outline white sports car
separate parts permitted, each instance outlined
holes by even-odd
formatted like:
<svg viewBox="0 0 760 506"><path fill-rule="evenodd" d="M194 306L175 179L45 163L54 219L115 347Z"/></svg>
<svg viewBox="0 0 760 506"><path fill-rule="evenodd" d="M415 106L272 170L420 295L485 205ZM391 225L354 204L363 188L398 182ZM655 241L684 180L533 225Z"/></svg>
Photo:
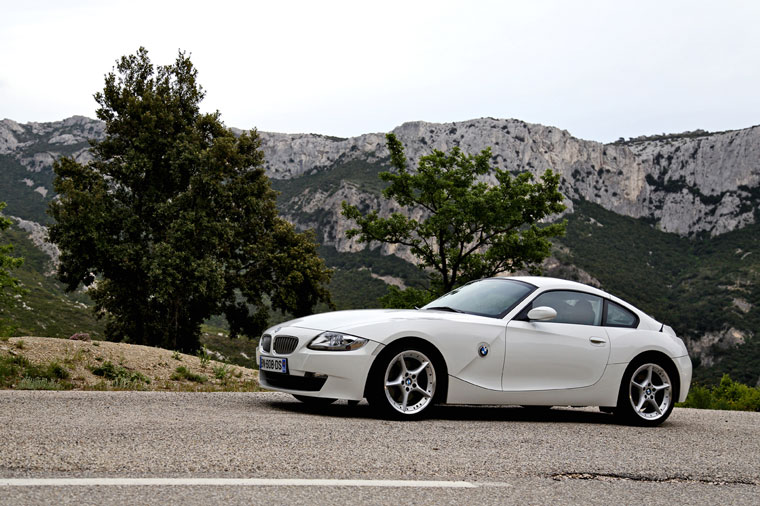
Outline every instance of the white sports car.
<svg viewBox="0 0 760 506"><path fill-rule="evenodd" d="M292 394L302 402L327 403L340 399L357 402L364 398L384 415L408 420L423 416L434 403L461 404L507 404L529 406L598 406L604 411L612 412L631 423L654 426L663 422L670 414L676 401L686 400L693 368L683 341L672 330L631 305L599 289L571 281L542 277L506 277L485 279L462 286L417 310L355 310L318 314L285 322L267 330L262 336L257 352L262 387Z"/></svg>

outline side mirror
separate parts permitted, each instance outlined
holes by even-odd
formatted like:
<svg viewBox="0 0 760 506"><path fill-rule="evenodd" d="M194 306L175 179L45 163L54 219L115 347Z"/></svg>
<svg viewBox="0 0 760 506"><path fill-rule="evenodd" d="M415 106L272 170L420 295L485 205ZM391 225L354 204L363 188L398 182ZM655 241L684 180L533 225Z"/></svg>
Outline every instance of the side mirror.
<svg viewBox="0 0 760 506"><path fill-rule="evenodd" d="M556 318L557 314L556 310L550 307L546 306L540 306L532 309L528 312L527 316L530 321L548 321L552 320Z"/></svg>

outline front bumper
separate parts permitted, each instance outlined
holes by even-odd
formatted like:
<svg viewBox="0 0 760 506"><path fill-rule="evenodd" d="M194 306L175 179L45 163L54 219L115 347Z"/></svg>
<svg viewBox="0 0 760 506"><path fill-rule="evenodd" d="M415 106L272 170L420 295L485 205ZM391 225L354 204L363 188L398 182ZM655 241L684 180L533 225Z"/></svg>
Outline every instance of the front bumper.
<svg viewBox="0 0 760 506"><path fill-rule="evenodd" d="M364 388L369 370L375 357L382 347L380 343L370 341L360 349L349 351L332 351L310 350L306 345L322 331L292 327L281 328L272 338L272 342L280 336L290 336L298 338L298 344L292 353L282 354L275 353L273 345L267 353L259 346L256 351L258 364L262 355L269 357L286 358L288 362L288 373L260 372L259 379L261 386L270 390L316 397L351 400L361 400L364 396Z"/></svg>

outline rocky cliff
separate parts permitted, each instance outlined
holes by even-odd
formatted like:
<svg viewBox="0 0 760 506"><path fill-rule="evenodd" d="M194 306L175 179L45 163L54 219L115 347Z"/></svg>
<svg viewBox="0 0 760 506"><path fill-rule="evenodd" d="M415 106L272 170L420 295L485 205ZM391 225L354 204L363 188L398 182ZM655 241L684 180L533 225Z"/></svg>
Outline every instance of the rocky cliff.
<svg viewBox="0 0 760 506"><path fill-rule="evenodd" d="M439 124L412 122L401 125L393 131L404 144L411 166L416 166L418 158L433 149L448 150L455 146L472 153L491 147L493 165L514 172L529 171L538 176L549 168L562 174L562 191L570 199L581 198L598 204L617 213L637 218L645 218L661 230L687 236L703 233L718 235L753 223L760 199L760 127L721 133L664 137L660 139L604 144L575 138L564 130L512 120L485 118L457 123ZM317 135L262 133L268 172L273 179L285 180L317 175L347 163L382 164L387 158L384 134L370 134L348 139L339 139ZM350 192L345 186L333 187L332 192L308 193L293 198L282 207L296 221L303 219L310 209L317 207L332 214L336 218L322 237L327 243L335 243L337 231L336 201L344 199L375 204L370 197Z"/></svg>
<svg viewBox="0 0 760 506"><path fill-rule="evenodd" d="M760 198L760 127L721 133L677 136L615 144L605 144L578 139L561 129L511 120L485 118L461 122L441 124L409 121L393 130L405 146L412 168L420 157L433 149L448 150L455 146L472 153L491 147L493 165L514 172L529 171L538 176L549 168L562 174L562 191L569 199L582 198L620 214L648 220L662 230L688 236L706 232L715 236L753 223ZM88 160L88 139L102 137L103 123L76 115L60 122L19 124L7 119L0 122L0 156L9 157L26 169L26 175L4 184L16 183L19 189L36 192L41 199L52 198L49 175L54 158L63 155L72 156L82 161ZM268 173L275 180L290 180L327 173L337 166L353 165L383 166L387 158L384 135L378 133L343 139L312 134L286 134L261 132ZM295 218L318 209L329 211L343 198L356 201L370 199L361 187L339 184L320 192L310 191L308 195L295 195L284 207L285 212ZM329 234L334 242L336 229Z"/></svg>

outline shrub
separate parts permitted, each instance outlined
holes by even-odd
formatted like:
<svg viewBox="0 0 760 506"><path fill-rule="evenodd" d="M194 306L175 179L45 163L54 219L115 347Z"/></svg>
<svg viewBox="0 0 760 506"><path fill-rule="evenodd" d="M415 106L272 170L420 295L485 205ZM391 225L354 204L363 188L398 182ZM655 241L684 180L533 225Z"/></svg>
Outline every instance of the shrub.
<svg viewBox="0 0 760 506"><path fill-rule="evenodd" d="M92 373L97 376L101 376L107 379L112 380L117 377L117 371L115 367L111 361L107 361L99 366L91 368Z"/></svg>
<svg viewBox="0 0 760 506"><path fill-rule="evenodd" d="M752 387L733 380L726 373L717 386L710 388L699 385L693 385L685 402L680 406L693 408L704 409L738 410L747 411L760 411L760 388Z"/></svg>
<svg viewBox="0 0 760 506"><path fill-rule="evenodd" d="M197 351L197 355L200 360L201 367L204 369L208 366L210 360L210 356L205 346L201 346L201 348Z"/></svg>
<svg viewBox="0 0 760 506"><path fill-rule="evenodd" d="M46 370L46 377L51 378L64 380L70 378L70 373L62 366L57 362L51 362L48 366Z"/></svg>
<svg viewBox="0 0 760 506"><path fill-rule="evenodd" d="M216 379L223 380L229 375L230 371L228 364L220 364L222 365L214 366L213 369L214 375Z"/></svg>

